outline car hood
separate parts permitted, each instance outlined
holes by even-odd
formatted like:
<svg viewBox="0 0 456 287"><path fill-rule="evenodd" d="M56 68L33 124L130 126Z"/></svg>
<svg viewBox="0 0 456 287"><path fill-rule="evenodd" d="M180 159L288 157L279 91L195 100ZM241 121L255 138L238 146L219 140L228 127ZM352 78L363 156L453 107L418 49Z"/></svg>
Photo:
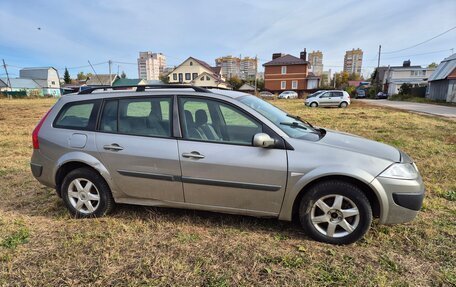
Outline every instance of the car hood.
<svg viewBox="0 0 456 287"><path fill-rule="evenodd" d="M392 146L358 136L346 133L329 130L326 130L326 135L317 142L324 145L325 145L368 155L388 160L394 162L400 162L401 158L401 154L399 150Z"/></svg>

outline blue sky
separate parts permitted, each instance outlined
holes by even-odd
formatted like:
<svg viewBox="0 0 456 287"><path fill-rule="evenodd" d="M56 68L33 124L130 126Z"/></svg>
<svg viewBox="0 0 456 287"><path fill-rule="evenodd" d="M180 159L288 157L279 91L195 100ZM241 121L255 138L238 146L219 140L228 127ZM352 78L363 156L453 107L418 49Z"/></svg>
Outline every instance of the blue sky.
<svg viewBox="0 0 456 287"><path fill-rule="evenodd" d="M275 51L298 56L300 51L306 46L307 51L320 50L324 53L324 69L341 70L345 51L354 48L364 49L364 73L369 74L376 65L378 45L386 52L405 48L430 38L456 25L456 0L373 1L367 0L272 1L268 0L186 1L109 0L73 1L44 0L40 1L22 0L2 0L0 12L0 58L4 58L13 77L18 76L19 67L40 66L54 66L63 73L63 68L68 67L73 77L78 71L90 72L87 61L95 64L96 73L108 73L108 66L105 62L110 59L116 62L113 66L114 72L124 70L130 78L137 77L136 59L139 51L163 52L167 57L168 65L176 65L191 55L214 65L214 58L225 55L258 56L261 64L269 60ZM456 48L456 29L423 45L402 52L382 55L381 65L397 65L410 58L413 64L427 65L432 62L438 62L451 54L451 48ZM0 69L0 77L4 77L4 71Z"/></svg>

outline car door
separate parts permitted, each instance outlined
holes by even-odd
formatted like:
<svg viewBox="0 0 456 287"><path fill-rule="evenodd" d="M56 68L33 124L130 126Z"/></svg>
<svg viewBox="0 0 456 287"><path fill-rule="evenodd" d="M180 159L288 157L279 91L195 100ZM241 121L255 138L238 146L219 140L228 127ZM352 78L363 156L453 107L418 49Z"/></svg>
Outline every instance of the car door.
<svg viewBox="0 0 456 287"><path fill-rule="evenodd" d="M129 98L105 100L96 137L97 148L101 156L102 161L110 173L113 180L125 197L162 200L180 202L184 202L182 184L179 180L181 176L177 142L172 136L172 117L173 97L167 97L155 96L153 97Z"/></svg>
<svg viewBox="0 0 456 287"><path fill-rule="evenodd" d="M341 102L342 101L343 93L338 91L334 91L332 92L331 93L331 102L330 102L332 106L339 106L339 105Z"/></svg>
<svg viewBox="0 0 456 287"><path fill-rule="evenodd" d="M326 106L330 105L331 97L331 92L323 92L319 97L319 106Z"/></svg>
<svg viewBox="0 0 456 287"><path fill-rule="evenodd" d="M263 212L270 214L275 214L279 212L286 187L287 169L286 149L269 149L251 146L254 134L264 131L262 124L235 106L228 103L217 100L205 98L179 97L179 108L183 137L178 143L182 172L182 178L186 203L208 206L213 206L219 209Z"/></svg>

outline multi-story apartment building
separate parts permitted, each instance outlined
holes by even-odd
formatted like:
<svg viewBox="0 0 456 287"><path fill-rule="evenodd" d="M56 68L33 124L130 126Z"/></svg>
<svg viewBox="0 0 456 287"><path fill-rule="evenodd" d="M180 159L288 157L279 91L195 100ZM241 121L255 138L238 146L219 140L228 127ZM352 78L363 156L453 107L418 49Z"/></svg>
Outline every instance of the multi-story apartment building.
<svg viewBox="0 0 456 287"><path fill-rule="evenodd" d="M221 73L224 77L228 79L232 77L240 77L240 66L241 62L240 58L229 55L229 56L222 57L218 58L215 60L216 66L221 68Z"/></svg>
<svg viewBox="0 0 456 287"><path fill-rule="evenodd" d="M159 77L163 72L166 66L166 58L164 54L160 53L154 53L147 51L149 52L140 52L138 60L137 59L138 65L138 76L140 79L151 80L159 80Z"/></svg>
<svg viewBox="0 0 456 287"><path fill-rule="evenodd" d="M323 72L323 54L321 51L317 50L318 51L313 51L309 53L308 58L308 60L310 64L312 72L317 76L321 76Z"/></svg>
<svg viewBox="0 0 456 287"><path fill-rule="evenodd" d="M244 57L240 62L240 78L245 80L254 79L257 71L257 58Z"/></svg>
<svg viewBox="0 0 456 287"><path fill-rule="evenodd" d="M215 60L216 66L221 68L221 74L228 79L235 76L245 80L250 79L254 79L257 68L257 58L244 57L244 58L235 57L231 56L220 57Z"/></svg>
<svg viewBox="0 0 456 287"><path fill-rule="evenodd" d="M344 72L348 72L350 74L357 74L361 75L362 65L363 56L363 52L362 50L358 48L359 49L354 49L347 51L346 51L344 59L344 66L343 70Z"/></svg>

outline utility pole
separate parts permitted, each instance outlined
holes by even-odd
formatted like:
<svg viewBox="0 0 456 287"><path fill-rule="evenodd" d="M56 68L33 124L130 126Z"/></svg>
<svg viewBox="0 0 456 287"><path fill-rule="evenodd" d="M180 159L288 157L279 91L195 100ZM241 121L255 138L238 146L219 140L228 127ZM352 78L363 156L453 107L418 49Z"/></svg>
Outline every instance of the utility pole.
<svg viewBox="0 0 456 287"><path fill-rule="evenodd" d="M377 81L376 90L376 94L378 93L379 85L379 68L380 64L381 50L381 45L379 45L378 57L378 61L376 73L375 73Z"/></svg>
<svg viewBox="0 0 456 287"><path fill-rule="evenodd" d="M255 97L257 94L257 63L258 65L257 60L257 54L255 57L255 81L254 88L255 88L254 93Z"/></svg>
<svg viewBox="0 0 456 287"><path fill-rule="evenodd" d="M100 83L100 85L104 85L103 84L99 77L98 76L98 75L95 70L93 66L92 65L88 59L88 62L92 69L95 75Z"/></svg>
<svg viewBox="0 0 456 287"><path fill-rule="evenodd" d="M4 67L7 78L7 84L10 89L11 92L12 90L12 89L10 81L8 72L6 64L4 59L2 59L3 63L3 67ZM10 96L12 95L8 95L8 98L12 97Z"/></svg>
<svg viewBox="0 0 456 287"><path fill-rule="evenodd" d="M112 86L112 79L111 70L112 62L110 59L108 62L109 68L109 72L110 86Z"/></svg>

